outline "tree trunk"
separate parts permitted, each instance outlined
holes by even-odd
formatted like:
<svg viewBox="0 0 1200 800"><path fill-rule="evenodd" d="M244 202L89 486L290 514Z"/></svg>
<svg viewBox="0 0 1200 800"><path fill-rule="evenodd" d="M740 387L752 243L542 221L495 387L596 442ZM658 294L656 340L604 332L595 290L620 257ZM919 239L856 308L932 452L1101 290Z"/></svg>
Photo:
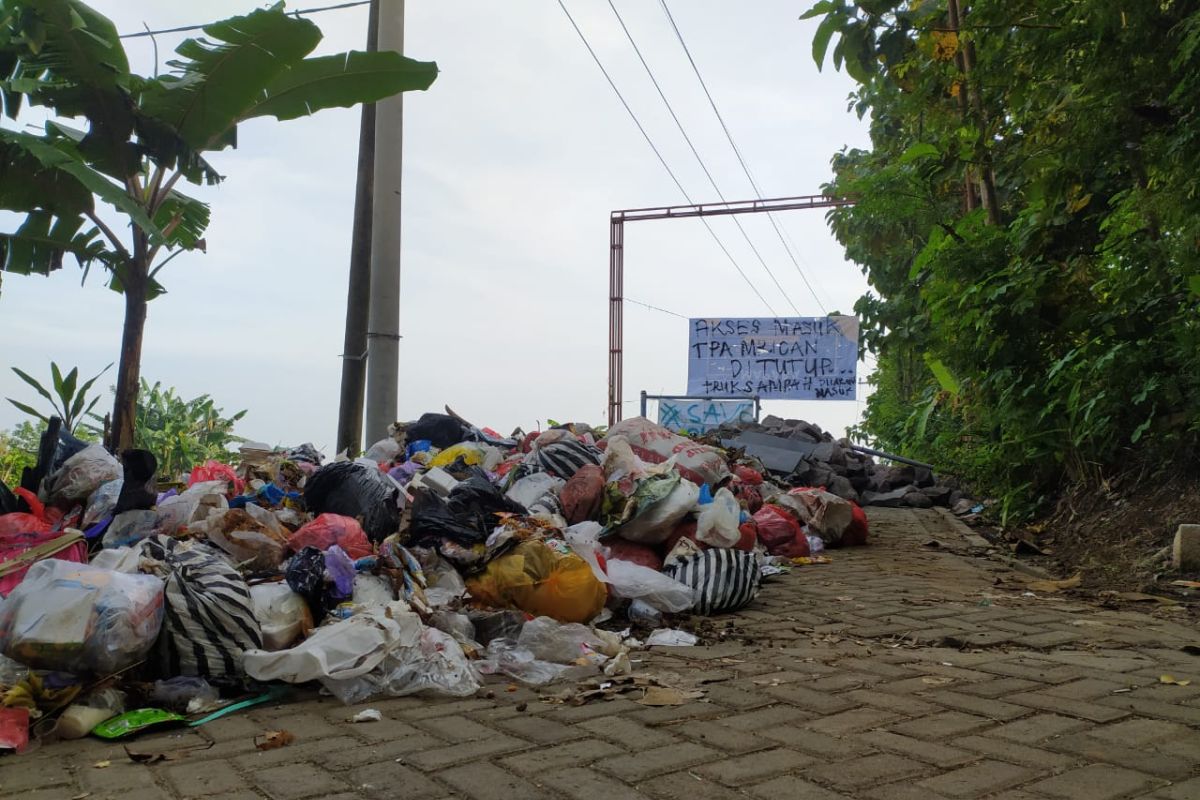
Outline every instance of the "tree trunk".
<svg viewBox="0 0 1200 800"><path fill-rule="evenodd" d="M116 381L116 392L108 445L111 451L119 453L134 446L136 409L140 380L140 366L144 329L147 316L147 271L143 256L136 254L130 266L128 279L122 281L124 288L125 310L121 350Z"/></svg>
<svg viewBox="0 0 1200 800"><path fill-rule="evenodd" d="M974 79L975 59L975 51L973 43L969 39L963 44L960 37L961 64L963 79L971 107L975 114L975 122L979 129L981 139L978 152L980 163L978 173L980 193L979 198L989 224L996 225L1000 223L999 208L990 153L982 140L988 133L988 119L983 105L981 89L978 81ZM949 0L948 6L952 27L960 31L965 21L965 11L961 9L958 0Z"/></svg>

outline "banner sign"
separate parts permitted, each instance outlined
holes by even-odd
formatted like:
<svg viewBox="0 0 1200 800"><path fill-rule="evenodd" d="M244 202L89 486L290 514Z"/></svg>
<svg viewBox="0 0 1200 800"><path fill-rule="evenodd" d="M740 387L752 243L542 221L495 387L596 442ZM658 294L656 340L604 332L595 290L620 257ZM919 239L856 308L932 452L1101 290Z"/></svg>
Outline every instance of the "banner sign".
<svg viewBox="0 0 1200 800"><path fill-rule="evenodd" d="M658 399L658 424L673 432L686 431L692 433L703 433L716 428L724 423L733 421L750 423L755 421L755 406L753 400Z"/></svg>
<svg viewBox="0 0 1200 800"><path fill-rule="evenodd" d="M858 319L852 316L822 317L748 318L696 318L689 320L688 394L701 396L722 395L801 400L856 400L858 347Z"/></svg>

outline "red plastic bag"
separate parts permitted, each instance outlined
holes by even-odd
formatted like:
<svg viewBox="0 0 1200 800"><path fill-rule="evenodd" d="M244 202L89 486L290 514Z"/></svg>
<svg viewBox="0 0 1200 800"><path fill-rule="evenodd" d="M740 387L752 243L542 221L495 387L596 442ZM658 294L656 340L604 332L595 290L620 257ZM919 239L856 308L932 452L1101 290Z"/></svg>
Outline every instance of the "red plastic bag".
<svg viewBox="0 0 1200 800"><path fill-rule="evenodd" d="M757 486L763 484L763 477L761 473L749 467L742 465L738 465L733 468L734 474L738 481L745 484L753 486Z"/></svg>
<svg viewBox="0 0 1200 800"><path fill-rule="evenodd" d="M336 544L352 559L364 558L373 554L373 550L364 530L357 520L349 517L332 513L324 513L300 528L288 538L288 548L294 552L298 552L308 545L323 551Z"/></svg>
<svg viewBox="0 0 1200 800"><path fill-rule="evenodd" d="M0 708L0 753L9 750L19 753L23 752L28 744L29 720L29 708Z"/></svg>
<svg viewBox="0 0 1200 800"><path fill-rule="evenodd" d="M867 544L868 536L868 521L865 511L856 503L852 503L852 522L843 533L841 541L841 546L861 546Z"/></svg>
<svg viewBox="0 0 1200 800"><path fill-rule="evenodd" d="M244 483L236 474L233 467L215 460L209 460L202 465L195 467L191 472L188 482L189 487L201 482L217 480L226 480L229 484L232 495L240 495L244 488Z"/></svg>
<svg viewBox="0 0 1200 800"><path fill-rule="evenodd" d="M739 526L740 540L733 548L747 552L752 551L758 540L758 532L757 523L752 518Z"/></svg>
<svg viewBox="0 0 1200 800"><path fill-rule="evenodd" d="M651 568L659 572L662 568L662 560L654 548L647 545L640 544L616 537L612 537L603 543L609 550L607 558L629 562ZM692 531L694 536L696 525L692 523Z"/></svg>
<svg viewBox="0 0 1200 800"><path fill-rule="evenodd" d="M734 494L738 499L740 504L752 515L758 512L763 507L763 501L760 490L756 486L735 482L732 486L732 490Z"/></svg>
<svg viewBox="0 0 1200 800"><path fill-rule="evenodd" d="M588 464L581 467L567 482L560 492L560 498L566 519L571 525L588 520L596 519L599 515L604 489L604 475L600 466Z"/></svg>
<svg viewBox="0 0 1200 800"><path fill-rule="evenodd" d="M793 515L781 507L769 504L764 506L752 517L757 525L759 539L772 555L783 555L776 550L785 549L794 549L797 538L804 538L800 524ZM804 539L806 551L808 540Z"/></svg>
<svg viewBox="0 0 1200 800"><path fill-rule="evenodd" d="M19 584L34 561L49 558L79 563L87 563L87 544L81 537L73 541L62 533L53 529L53 522L47 517L47 511L32 492L22 488L15 491L31 507L32 513L13 513L0 516L0 573L0 597L5 597ZM29 551L46 545L50 546L38 557L26 556L26 564L19 566L12 563ZM64 539L58 545L48 545L58 539Z"/></svg>

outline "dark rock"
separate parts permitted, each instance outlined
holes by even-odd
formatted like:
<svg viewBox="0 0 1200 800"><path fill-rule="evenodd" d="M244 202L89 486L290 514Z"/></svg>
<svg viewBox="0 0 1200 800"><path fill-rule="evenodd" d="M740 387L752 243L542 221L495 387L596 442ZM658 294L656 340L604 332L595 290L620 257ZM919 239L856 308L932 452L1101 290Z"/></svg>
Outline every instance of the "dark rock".
<svg viewBox="0 0 1200 800"><path fill-rule="evenodd" d="M948 505L952 490L948 487L940 486L935 485L921 489L922 493L929 497L933 504L943 506Z"/></svg>
<svg viewBox="0 0 1200 800"><path fill-rule="evenodd" d="M761 425L765 428L774 429L778 429L787 427L787 424L785 420L775 415L769 415L761 421Z"/></svg>
<svg viewBox="0 0 1200 800"><path fill-rule="evenodd" d="M872 480L869 476L863 475L848 475L848 480L857 492L861 493L870 489L872 485Z"/></svg>
<svg viewBox="0 0 1200 800"><path fill-rule="evenodd" d="M844 499L858 501L859 495L852 484L847 478L840 476L835 476L827 485L827 491Z"/></svg>
<svg viewBox="0 0 1200 800"><path fill-rule="evenodd" d="M915 508L929 508L934 505L933 501L929 496L918 490L913 490L904 495L903 501L904 505Z"/></svg>
<svg viewBox="0 0 1200 800"><path fill-rule="evenodd" d="M862 496L862 501L863 505L869 505L894 508L904 506L904 501L908 491L907 488L885 492L865 492Z"/></svg>
<svg viewBox="0 0 1200 800"><path fill-rule="evenodd" d="M948 499L948 505L952 507L965 497L963 493L959 490L955 489L951 493Z"/></svg>
<svg viewBox="0 0 1200 800"><path fill-rule="evenodd" d="M834 444L826 442L818 443L809 458L813 461L830 463L833 458L836 447Z"/></svg>
<svg viewBox="0 0 1200 800"><path fill-rule="evenodd" d="M913 483L920 488L930 487L935 484L935 480L932 471L925 467L914 467L914 479Z"/></svg>

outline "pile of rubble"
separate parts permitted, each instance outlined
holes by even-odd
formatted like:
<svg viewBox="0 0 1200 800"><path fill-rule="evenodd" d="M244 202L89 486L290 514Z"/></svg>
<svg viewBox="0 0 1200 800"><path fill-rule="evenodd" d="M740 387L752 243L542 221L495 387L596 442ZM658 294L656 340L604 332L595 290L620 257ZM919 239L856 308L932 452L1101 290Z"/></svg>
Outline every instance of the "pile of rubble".
<svg viewBox="0 0 1200 800"><path fill-rule="evenodd" d="M717 437L724 446L744 449L746 453L762 458L770 469L780 474L790 486L824 486L829 492L845 499L870 506L927 508L937 506L969 509L976 504L961 492L938 482L931 466L917 463L879 464L862 448L858 448L845 438L837 439L814 424L801 420L785 419L771 415L756 423L736 423L718 429Z"/></svg>

